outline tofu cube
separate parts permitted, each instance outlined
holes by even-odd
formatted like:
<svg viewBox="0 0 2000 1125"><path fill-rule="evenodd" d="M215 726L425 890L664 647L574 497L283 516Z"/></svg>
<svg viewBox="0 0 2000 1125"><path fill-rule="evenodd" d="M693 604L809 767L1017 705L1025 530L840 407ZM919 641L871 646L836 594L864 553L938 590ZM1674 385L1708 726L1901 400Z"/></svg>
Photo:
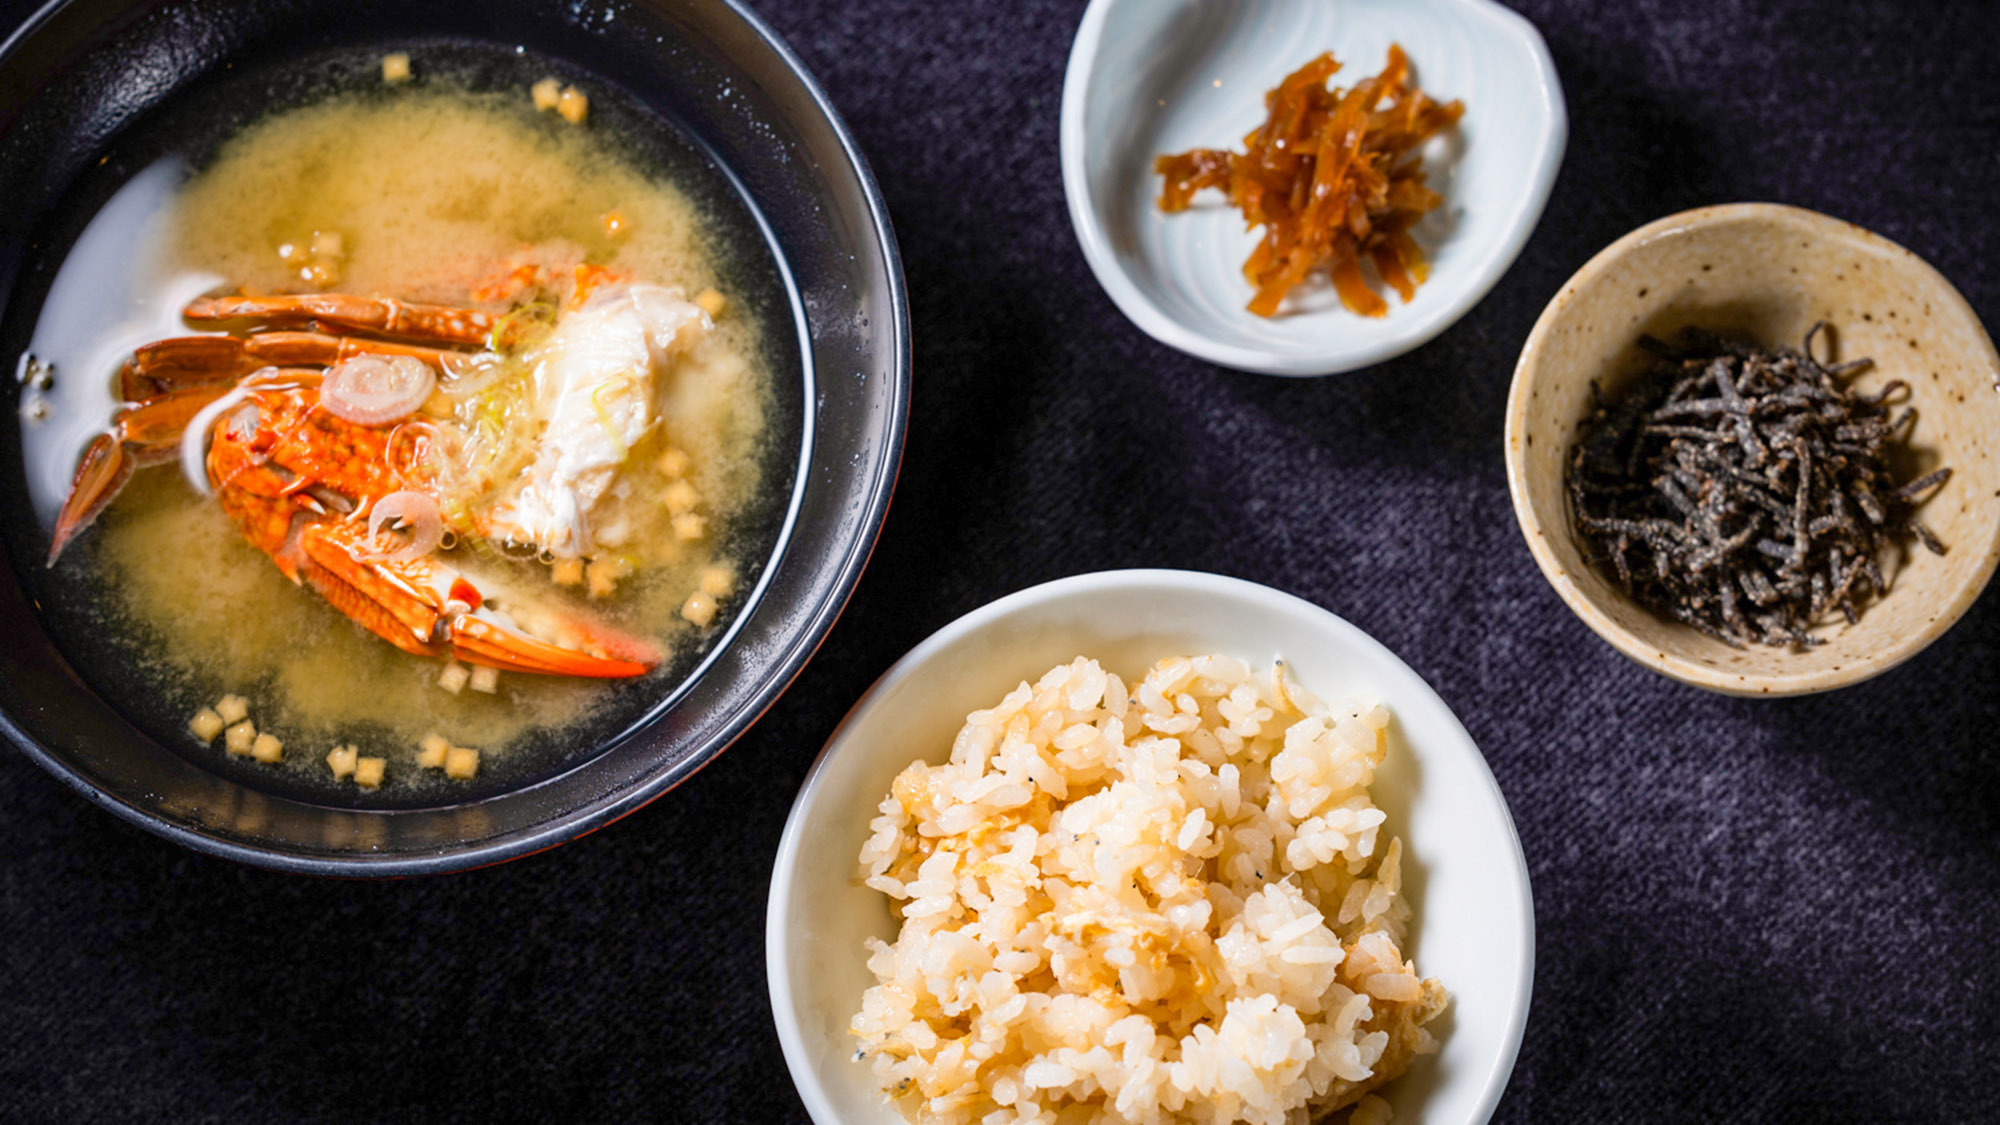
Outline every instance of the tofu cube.
<svg viewBox="0 0 2000 1125"><path fill-rule="evenodd" d="M558 106L562 86L559 80L553 77L548 77L535 82L531 88L531 95L535 108L542 111L554 111Z"/></svg>
<svg viewBox="0 0 2000 1125"><path fill-rule="evenodd" d="M699 505L700 495L693 485L684 479L676 479L661 494L662 502L670 512L676 515L691 512Z"/></svg>
<svg viewBox="0 0 2000 1125"><path fill-rule="evenodd" d="M190 731L204 743L211 743L222 731L226 725L223 719L214 708L204 707L193 716L189 724Z"/></svg>
<svg viewBox="0 0 2000 1125"><path fill-rule="evenodd" d="M408 53L393 53L382 56L382 76L385 83L398 84L408 81L411 76L411 61Z"/></svg>
<svg viewBox="0 0 2000 1125"><path fill-rule="evenodd" d="M231 755L246 755L251 752L257 733L253 723L247 719L229 726L224 733L225 748Z"/></svg>
<svg viewBox="0 0 2000 1125"><path fill-rule="evenodd" d="M498 677L499 673L497 669L486 666L475 666L470 672L470 685L474 691L489 694L497 693Z"/></svg>
<svg viewBox="0 0 2000 1125"><path fill-rule="evenodd" d="M671 522L673 531L677 539L684 541L697 541L704 537L706 528L705 519L697 514L690 512L674 515Z"/></svg>
<svg viewBox="0 0 2000 1125"><path fill-rule="evenodd" d="M676 448L669 448L660 455L657 463L660 473L671 480L683 477L691 466L691 457L686 451Z"/></svg>
<svg viewBox="0 0 2000 1125"><path fill-rule="evenodd" d="M259 733L253 740L250 751L251 756L260 763L272 764L281 761L283 744L279 739L268 733Z"/></svg>
<svg viewBox="0 0 2000 1125"><path fill-rule="evenodd" d="M358 750L353 744L335 747L325 758L336 780L344 780L355 773L358 760Z"/></svg>
<svg viewBox="0 0 2000 1125"><path fill-rule="evenodd" d="M712 287L703 290L695 296L694 303L712 318L720 317L727 306L727 299L722 293Z"/></svg>
<svg viewBox="0 0 2000 1125"><path fill-rule="evenodd" d="M248 708L247 702L242 696L227 694L217 701L214 709L225 725L232 725L240 722L247 718Z"/></svg>
<svg viewBox="0 0 2000 1125"><path fill-rule="evenodd" d="M363 788L374 789L379 787L384 779L386 761L383 757L367 756L357 758L354 771L354 781Z"/></svg>
<svg viewBox="0 0 2000 1125"><path fill-rule="evenodd" d="M716 599L726 598L734 592L736 579L733 569L723 565L712 565L702 569L699 575L698 588L700 592Z"/></svg>
<svg viewBox="0 0 2000 1125"><path fill-rule="evenodd" d="M574 125L581 125L588 115L588 98L574 86L568 86L561 90L555 109L564 119Z"/></svg>
<svg viewBox="0 0 2000 1125"><path fill-rule="evenodd" d="M453 694L459 694L466 685L472 674L465 666L454 661L446 664L440 673L438 681L440 687Z"/></svg>
<svg viewBox="0 0 2000 1125"><path fill-rule="evenodd" d="M687 599L681 608L680 615L685 619L698 627L706 627L714 621L718 611L717 601L711 596L697 591Z"/></svg>
<svg viewBox="0 0 2000 1125"><path fill-rule="evenodd" d="M551 578L554 583L561 586L575 586L583 583L585 575L585 564L582 558L558 558L551 566Z"/></svg>
<svg viewBox="0 0 2000 1125"><path fill-rule="evenodd" d="M589 595L594 598L607 597L615 592L618 575L616 567L607 560L593 560L586 568L587 586Z"/></svg>
<svg viewBox="0 0 2000 1125"><path fill-rule="evenodd" d="M476 775L479 762L479 751L473 748L453 747L447 751L444 764L445 773L453 779L462 780L470 779Z"/></svg>
<svg viewBox="0 0 2000 1125"><path fill-rule="evenodd" d="M450 746L449 742L440 735L433 733L426 735L420 742L420 748L417 761L420 768L431 769L443 768Z"/></svg>

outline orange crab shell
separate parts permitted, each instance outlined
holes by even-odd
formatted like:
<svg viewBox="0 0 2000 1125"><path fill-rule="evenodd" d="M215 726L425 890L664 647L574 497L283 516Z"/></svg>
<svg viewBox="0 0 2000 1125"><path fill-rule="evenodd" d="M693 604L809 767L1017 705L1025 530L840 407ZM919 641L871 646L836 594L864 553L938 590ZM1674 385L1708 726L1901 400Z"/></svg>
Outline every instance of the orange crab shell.
<svg viewBox="0 0 2000 1125"><path fill-rule="evenodd" d="M328 516L328 494L347 500L355 511L366 511L374 500L408 486L387 458L391 430L350 423L320 408L316 379L304 378L250 391L243 405L225 414L213 432L206 466L219 501L253 544L279 560L290 578L296 576L280 555L291 534L295 515Z"/></svg>
<svg viewBox="0 0 2000 1125"><path fill-rule="evenodd" d="M655 646L580 615L566 621L562 643L541 640L486 609L481 592L450 563L435 557L384 557L366 524L376 502L399 490L431 491L421 440L402 450L396 440L401 423L375 427L347 421L320 407L324 368L259 367L230 388L224 384L254 362L332 362L368 352L411 356L446 369L463 354L452 348L515 342L525 325L478 311L343 294L241 295L197 298L182 311L189 321L313 325L318 331L173 338L139 349L121 374L120 386L139 398L86 448L51 537L48 565L53 566L67 544L102 512L136 469L172 460L190 426L227 395L241 396L208 426L205 471L220 504L242 531L291 580L311 587L352 620L408 652L542 674L608 678L643 676L663 658ZM596 267L575 269L577 295L611 275Z"/></svg>
<svg viewBox="0 0 2000 1125"><path fill-rule="evenodd" d="M379 558L363 519L381 497L413 487L414 468L397 466L393 453L395 426L368 426L346 421L321 407L316 376L278 371L246 381L244 403L227 410L213 430L206 468L219 502L253 544L265 552L288 578L311 587L348 617L409 653L442 656L519 671L579 676L619 678L645 674L660 658L647 644L578 623L578 644L552 644L472 614L485 602L480 590L452 567L430 557L395 562Z"/></svg>

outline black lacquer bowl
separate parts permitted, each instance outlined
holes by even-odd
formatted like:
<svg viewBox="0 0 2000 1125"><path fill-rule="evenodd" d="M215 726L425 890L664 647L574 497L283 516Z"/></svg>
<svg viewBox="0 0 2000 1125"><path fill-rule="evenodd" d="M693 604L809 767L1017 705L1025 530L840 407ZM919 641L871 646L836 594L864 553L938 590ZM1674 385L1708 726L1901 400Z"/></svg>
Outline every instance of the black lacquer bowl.
<svg viewBox="0 0 2000 1125"><path fill-rule="evenodd" d="M581 735L545 768L461 791L452 805L288 789L182 743L92 658L92 645L67 622L39 557L48 542L26 499L21 428L0 425L0 551L0 727L16 746L97 803L140 826L204 852L274 869L355 876L422 874L493 863L552 846L594 829L656 798L721 752L773 703L816 649L860 576L886 511L901 455L911 376L907 304L893 235L872 176L822 91L760 20L729 0L597 0L467 3L450 0L171 0L70 0L48 5L0 49L0 348L10 369L21 357L54 266L92 208L163 146L200 151L271 107L304 102L361 75L386 50L447 58L482 82L555 72L593 90L593 116L674 158L703 165L715 208L753 243L779 381L766 480L772 483L750 590L717 634L622 722ZM10 379L3 394L17 417L28 389Z"/></svg>

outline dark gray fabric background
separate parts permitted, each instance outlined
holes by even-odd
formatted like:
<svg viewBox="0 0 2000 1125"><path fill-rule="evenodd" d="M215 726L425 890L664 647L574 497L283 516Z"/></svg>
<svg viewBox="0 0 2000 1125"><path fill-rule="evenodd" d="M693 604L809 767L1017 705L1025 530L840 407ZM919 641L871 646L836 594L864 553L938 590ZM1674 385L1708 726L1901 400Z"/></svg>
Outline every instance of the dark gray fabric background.
<svg viewBox="0 0 2000 1125"><path fill-rule="evenodd" d="M10 751L0 762L0 1118L17 1121L804 1120L772 1032L760 949L768 869L791 797L837 718L891 660L952 617L1033 582L1100 568L1167 565L1245 576L1301 595L1353 620L1406 658L1462 716L1509 797L1533 875L1539 938L1533 1011L1500 1122L2000 1120L2000 691L2000 608L1990 595L1948 636L1900 671L1829 697L1745 703L1674 685L1616 655L1566 611L1530 562L1507 502L1500 448L1502 406L1516 352L1545 301L1593 252L1639 223L1701 203L1772 199L1830 212L1898 240L1933 262L1996 324L2000 271L1993 258L2000 116L1991 50L2000 13L1988 3L1515 0L1549 38L1571 109L1569 151L1543 224L1492 296L1432 344L1370 372L1291 382L1219 370L1155 345L1121 317L1088 274L1065 215L1056 154L1060 80L1082 0L763 0L761 10L818 75L871 159L898 228L914 307L918 382L903 477L877 554L848 611L796 686L733 750L663 801L585 840L501 868L418 882L359 884L280 877L201 858L114 821Z"/></svg>

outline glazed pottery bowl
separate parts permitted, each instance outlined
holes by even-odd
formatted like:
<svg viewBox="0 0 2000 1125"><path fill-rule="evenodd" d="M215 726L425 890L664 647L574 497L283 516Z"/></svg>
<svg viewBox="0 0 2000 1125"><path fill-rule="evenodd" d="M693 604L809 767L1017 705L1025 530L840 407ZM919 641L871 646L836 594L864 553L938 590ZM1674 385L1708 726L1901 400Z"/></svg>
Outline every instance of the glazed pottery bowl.
<svg viewBox="0 0 2000 1125"><path fill-rule="evenodd" d="M1507 409L1505 446L1514 510L1536 561L1564 601L1601 637L1638 662L1682 681L1735 695L1789 695L1829 690L1874 676L1914 656L1958 620L1985 587L2000 553L2000 358L1975 313L1946 279L1914 253L1852 224L1796 207L1738 203L1670 216L1634 231L1599 253L1566 284L1539 318L1518 360ZM1823 643L1811 648L1733 647L1636 605L1606 570L1591 562L1574 528L1564 473L1580 423L1592 410L1592 383L1614 398L1621 381L1648 365L1639 337L1671 338L1688 326L1769 346L1800 346L1810 327L1825 322L1814 349L1821 362L1871 357L1875 363L1851 384L1863 394L1901 380L1917 419L1908 435L1905 479L1948 465L1953 475L1915 514L1949 548L1945 556L1899 547L1882 560L1892 589L1851 624L1826 621L1814 630Z"/></svg>

